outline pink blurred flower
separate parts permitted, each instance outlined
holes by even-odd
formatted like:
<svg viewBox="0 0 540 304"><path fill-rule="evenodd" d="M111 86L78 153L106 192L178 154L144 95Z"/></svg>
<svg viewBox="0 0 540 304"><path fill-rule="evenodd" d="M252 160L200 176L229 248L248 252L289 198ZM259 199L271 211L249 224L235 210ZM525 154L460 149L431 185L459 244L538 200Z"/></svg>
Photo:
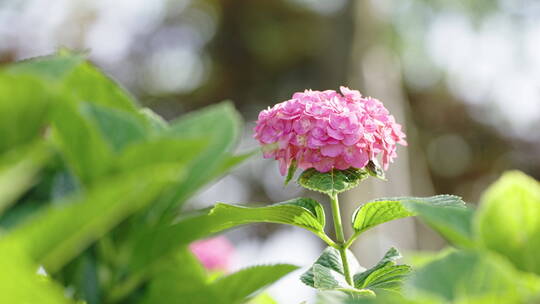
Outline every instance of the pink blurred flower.
<svg viewBox="0 0 540 304"><path fill-rule="evenodd" d="M229 268L233 253L234 253L234 248L227 238L222 236L197 241L192 243L189 247L193 254L196 256L206 269L213 271L227 271Z"/></svg>
<svg viewBox="0 0 540 304"><path fill-rule="evenodd" d="M333 90L319 91L308 90L301 92L294 93L292 99L278 104L261 112L254 130L254 137L263 145L264 158L273 158L279 161L281 174L285 175L292 161L296 160L299 168L303 169L314 168L321 172L328 172L334 168L342 170L352 167L357 168L362 168L366 166L370 159L376 159L380 154L385 171L396 156L396 149L397 144L406 146L405 135L393 117L379 100L369 97L364 97L357 91L342 86L339 93Z"/></svg>

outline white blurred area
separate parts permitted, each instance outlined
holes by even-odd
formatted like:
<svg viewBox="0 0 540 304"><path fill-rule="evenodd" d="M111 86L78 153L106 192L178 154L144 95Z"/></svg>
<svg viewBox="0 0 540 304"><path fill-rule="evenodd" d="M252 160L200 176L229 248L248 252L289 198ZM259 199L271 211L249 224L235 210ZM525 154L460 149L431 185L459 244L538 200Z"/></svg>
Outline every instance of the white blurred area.
<svg viewBox="0 0 540 304"><path fill-rule="evenodd" d="M17 60L51 53L61 46L90 51L90 57L127 87L140 87L153 94L188 93L200 87L212 72L212 64L205 51L205 47L215 34L219 21L219 12L204 1L188 0L51 0L0 1L0 53L8 51L13 52ZM482 18L478 18L450 5L450 9L438 11L420 1L404 1L378 0L371 2L381 18L393 23L404 43L400 47L405 81L412 87L423 88L432 86L442 79L457 97L469 103L476 119L494 126L507 135L538 139L540 133L534 132L540 123L540 29L540 4L536 1L492 0L497 9ZM324 15L336 13L345 6L346 1L302 0L287 0L293 4ZM141 37L151 37L145 46L140 44ZM136 57L138 65L125 64ZM144 51L144 57L138 56Z"/></svg>
<svg viewBox="0 0 540 304"><path fill-rule="evenodd" d="M493 0L486 8L485 16L480 12L464 11L465 1L456 1L454 6L446 10L439 12L419 1L404 1L378 0L372 2L380 17L393 24L405 43L401 44L402 61L405 80L410 87L420 89L436 85L442 79L456 97L468 103L475 119L494 127L507 136L517 136L529 141L536 141L540 139L540 133L536 131L540 123L540 2L527 0Z"/></svg>

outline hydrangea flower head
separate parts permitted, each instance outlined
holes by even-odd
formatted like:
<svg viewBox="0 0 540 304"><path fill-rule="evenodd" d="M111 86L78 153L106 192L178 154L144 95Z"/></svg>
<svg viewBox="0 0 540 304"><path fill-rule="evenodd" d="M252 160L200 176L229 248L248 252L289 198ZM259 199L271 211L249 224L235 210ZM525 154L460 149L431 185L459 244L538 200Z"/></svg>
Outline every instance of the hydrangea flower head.
<svg viewBox="0 0 540 304"><path fill-rule="evenodd" d="M380 156L385 170L397 155L396 150L397 144L406 145L405 136L401 129L401 125L397 123L394 118L379 100L369 97L363 97L359 91L341 87L339 93L333 90L319 91L308 90L296 93L288 100L260 112L253 136L261 143L265 158L273 158L279 161L281 174L285 175L294 160L299 168L304 169L314 168L320 172L327 172L333 169L344 170L352 167L361 169L366 166L370 160L374 160Z"/></svg>

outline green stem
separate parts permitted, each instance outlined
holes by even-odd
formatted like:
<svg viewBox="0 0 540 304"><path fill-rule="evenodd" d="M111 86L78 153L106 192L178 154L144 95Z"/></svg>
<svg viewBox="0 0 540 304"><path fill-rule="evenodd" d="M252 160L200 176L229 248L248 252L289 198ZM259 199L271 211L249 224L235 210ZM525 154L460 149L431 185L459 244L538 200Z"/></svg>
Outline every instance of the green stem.
<svg viewBox="0 0 540 304"><path fill-rule="evenodd" d="M347 250L348 249L360 234L359 232L355 232L345 244L344 246Z"/></svg>
<svg viewBox="0 0 540 304"><path fill-rule="evenodd" d="M342 222L340 212L338 198L337 194L330 195L333 218L334 226L336 234L337 243L341 258L344 270L344 274L347 281L351 286L353 285L348 263L345 244L345 240Z"/></svg>

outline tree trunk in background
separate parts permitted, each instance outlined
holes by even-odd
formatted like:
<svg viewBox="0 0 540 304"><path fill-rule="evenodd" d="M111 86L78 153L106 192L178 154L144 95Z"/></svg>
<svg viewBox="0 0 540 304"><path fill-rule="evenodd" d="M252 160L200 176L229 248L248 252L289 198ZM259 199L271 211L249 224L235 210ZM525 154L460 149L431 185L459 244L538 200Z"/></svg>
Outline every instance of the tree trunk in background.
<svg viewBox="0 0 540 304"><path fill-rule="evenodd" d="M411 127L406 125L407 102L403 88L399 62L397 57L385 44L385 40L390 25L386 24L382 19L374 14L374 8L369 0L353 1L354 29L349 76L349 85L353 88L359 88L363 94L380 99L394 116L398 122L403 124L406 131L411 131ZM359 205L377 197L394 196L404 196L412 194L411 175L415 176L415 194L429 195L434 192L426 173L426 166L416 168L415 172L411 172L409 153L409 148L399 147L398 152L398 157L387 173L388 181L384 182L373 178L367 179L357 188L343 195L342 202L345 219L350 218L353 212ZM417 230L425 231L425 228L417 226L412 218L406 218L381 225L363 234L352 247L361 264L367 266L375 264L389 247L394 246L403 251L416 250L423 246L419 246ZM414 138L408 137L409 144L414 150ZM413 151L412 158L420 158ZM430 239L432 241L440 244L440 240ZM349 234L351 233L351 227L347 226ZM422 159L418 164L426 164Z"/></svg>

